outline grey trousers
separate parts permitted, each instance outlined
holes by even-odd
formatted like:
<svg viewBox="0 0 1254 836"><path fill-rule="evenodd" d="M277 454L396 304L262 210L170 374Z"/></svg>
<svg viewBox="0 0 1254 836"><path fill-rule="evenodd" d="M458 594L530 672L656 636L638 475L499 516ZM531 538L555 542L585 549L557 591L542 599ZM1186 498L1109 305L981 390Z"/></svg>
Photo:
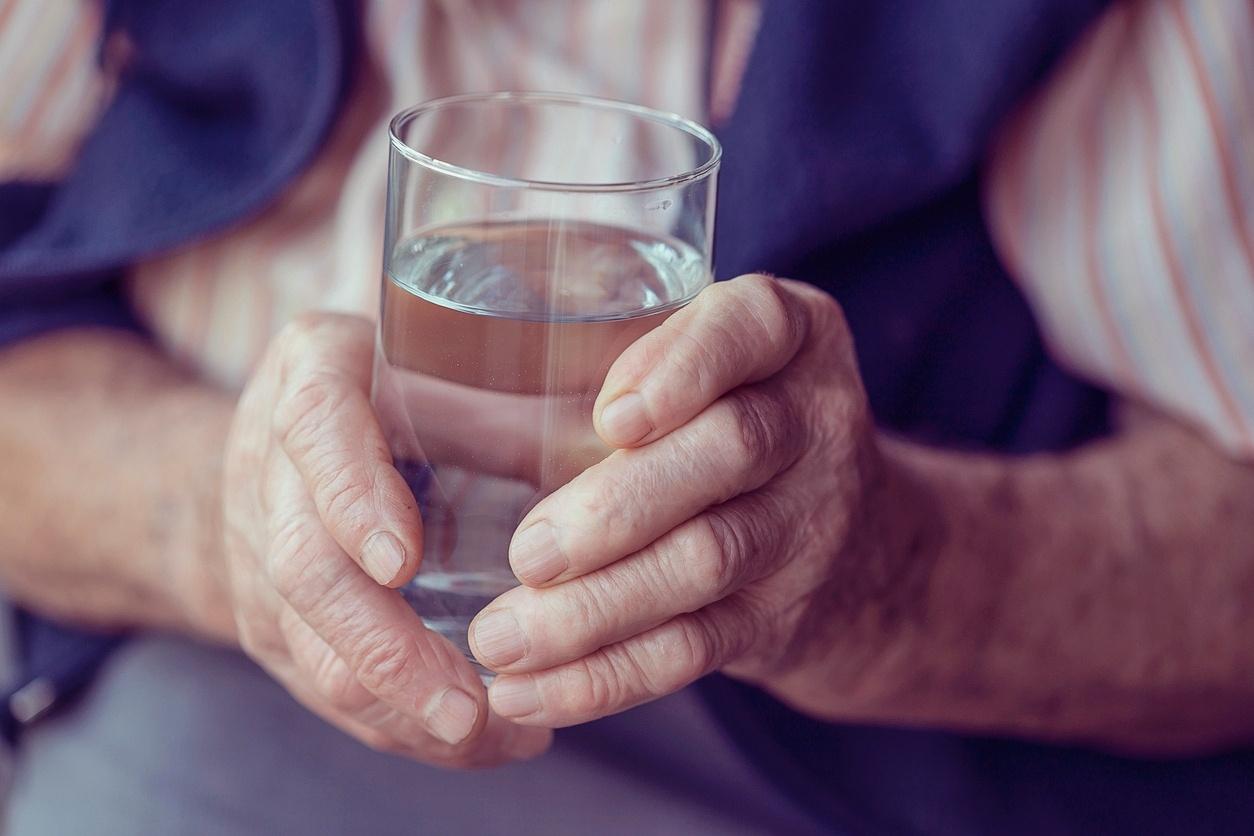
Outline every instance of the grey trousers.
<svg viewBox="0 0 1254 836"><path fill-rule="evenodd" d="M146 836L150 834L569 834L806 834L819 832L815 825L756 772L708 715L691 690L606 720L560 732L553 750L536 761L480 772L448 772L369 750L307 712L256 667L237 654L164 636L137 639L116 653L79 703L28 731L17 754L13 787L5 812L9 836Z"/></svg>

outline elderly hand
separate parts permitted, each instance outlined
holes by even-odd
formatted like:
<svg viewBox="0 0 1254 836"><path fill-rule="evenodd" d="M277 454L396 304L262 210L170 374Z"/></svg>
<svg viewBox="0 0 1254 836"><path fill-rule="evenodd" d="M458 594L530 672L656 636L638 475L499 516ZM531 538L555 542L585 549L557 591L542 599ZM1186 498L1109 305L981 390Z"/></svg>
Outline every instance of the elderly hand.
<svg viewBox="0 0 1254 836"><path fill-rule="evenodd" d="M512 569L524 585L502 594L473 621L469 639L479 661L500 674L488 691L493 709L518 723L555 727L588 721L670 693L717 669L760 683L798 705L816 688L850 687L879 654L872 640L859 643L859 659L832 660L853 633L874 633L855 623L867 619L866 599L893 582L903 558L877 540L891 492L857 368L852 341L836 302L804 284L750 275L707 288L696 300L631 346L612 366L594 412L597 432L616 451L540 502L521 523L509 549Z"/></svg>
<svg viewBox="0 0 1254 836"><path fill-rule="evenodd" d="M422 529L412 494L395 469L368 397L374 329L365 319L321 314L300 319L278 336L240 399L227 446L223 492L227 562L235 620L241 647L309 708L368 745L444 766L482 766L540 754L547 746L552 733L515 726L490 713L482 684L465 659L446 640L427 630L394 590L412 577L421 554Z"/></svg>

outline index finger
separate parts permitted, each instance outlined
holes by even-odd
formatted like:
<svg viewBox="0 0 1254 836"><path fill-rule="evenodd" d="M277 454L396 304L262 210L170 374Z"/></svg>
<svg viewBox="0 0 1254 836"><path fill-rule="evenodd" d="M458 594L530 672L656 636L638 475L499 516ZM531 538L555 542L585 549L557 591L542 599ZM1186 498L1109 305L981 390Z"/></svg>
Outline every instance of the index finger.
<svg viewBox="0 0 1254 836"><path fill-rule="evenodd" d="M334 653L357 683L381 702L426 730L428 738L412 742L445 762L470 762L519 745L525 748L534 743L509 733L508 727L490 723L483 684L460 652L442 637L427 629L400 596L374 583L346 556L322 527L298 477L289 463L279 462L271 476L268 494L277 511L270 520L269 543L263 566L276 592L289 604L294 612ZM337 677L327 680L318 679L337 672L332 667L320 666L306 683L340 711L351 711L353 704L336 705L334 701L347 695Z"/></svg>
<svg viewBox="0 0 1254 836"><path fill-rule="evenodd" d="M809 330L808 306L782 283L770 277L754 274L715 284L652 331L633 343L612 365L592 413L598 434L613 448L644 445L683 425L728 391L766 378L783 368L799 351Z"/></svg>
<svg viewBox="0 0 1254 836"><path fill-rule="evenodd" d="M396 467L367 395L373 347L371 326L365 320L344 316L320 315L293 323L280 338L282 373L273 419L275 435L307 486L322 521L341 548L379 584L396 588L414 576L422 554L422 529L416 501Z"/></svg>

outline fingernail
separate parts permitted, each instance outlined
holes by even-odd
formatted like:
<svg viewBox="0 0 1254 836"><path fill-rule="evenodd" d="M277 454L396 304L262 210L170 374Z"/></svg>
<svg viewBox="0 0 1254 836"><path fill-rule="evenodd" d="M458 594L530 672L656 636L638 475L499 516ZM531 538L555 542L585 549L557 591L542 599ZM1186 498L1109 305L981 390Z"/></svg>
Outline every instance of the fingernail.
<svg viewBox="0 0 1254 836"><path fill-rule="evenodd" d="M538 691L530 676L511 676L499 678L493 682L489 690L489 700L492 707L501 717L512 718L520 718L536 713L541 707Z"/></svg>
<svg viewBox="0 0 1254 836"><path fill-rule="evenodd" d="M399 540L389 532L378 532L370 537L363 545L362 554L362 562L368 574L380 584L387 585L393 581L405 562L405 550Z"/></svg>
<svg viewBox="0 0 1254 836"><path fill-rule="evenodd" d="M427 727L434 736L451 745L455 745L466 739L473 730L478 714L478 705L472 697L463 691L455 688L448 688L433 700L426 714Z"/></svg>
<svg viewBox="0 0 1254 836"><path fill-rule="evenodd" d="M515 573L522 582L532 584L545 583L558 575L567 568L568 562L558 547L551 525L545 521L540 521L517 533L510 546L509 559Z"/></svg>
<svg viewBox="0 0 1254 836"><path fill-rule="evenodd" d="M527 652L525 637L515 616L507 608L488 612L476 618L473 627L475 652L480 661L489 666L507 665L521 659Z"/></svg>
<svg viewBox="0 0 1254 836"><path fill-rule="evenodd" d="M645 413L643 399L638 393L629 392L610 402L601 412L600 424L607 441L617 444L632 444L644 438L653 429Z"/></svg>

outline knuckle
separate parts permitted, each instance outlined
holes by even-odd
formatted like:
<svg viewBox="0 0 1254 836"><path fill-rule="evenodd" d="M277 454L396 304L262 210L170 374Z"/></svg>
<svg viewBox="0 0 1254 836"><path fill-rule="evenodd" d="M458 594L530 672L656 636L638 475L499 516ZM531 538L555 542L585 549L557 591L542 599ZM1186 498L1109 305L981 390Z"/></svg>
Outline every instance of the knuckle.
<svg viewBox="0 0 1254 836"><path fill-rule="evenodd" d="M790 286L804 288L804 294L801 298L809 303L812 315L822 320L825 325L834 326L833 330L843 333L849 333L848 324L842 307L835 297L813 286L802 283L790 283Z"/></svg>
<svg viewBox="0 0 1254 836"><path fill-rule="evenodd" d="M712 509L695 519L686 532L692 568L703 590L708 591L720 599L732 589L741 575L745 561L745 545L737 525L726 517L725 513L716 509Z"/></svg>
<svg viewBox="0 0 1254 836"><path fill-rule="evenodd" d="M788 398L760 386L749 386L724 399L725 409L722 420L726 424L718 429L720 437L726 439L726 454L732 458L732 473L741 487L764 475L771 475L794 462L802 453L807 437L805 423L799 410ZM770 472L762 474L765 467Z"/></svg>
<svg viewBox="0 0 1254 836"><path fill-rule="evenodd" d="M656 630L637 647L628 652L637 681L649 697L660 697L679 690L714 668L717 657L717 651L711 637L689 619L678 618Z"/></svg>
<svg viewBox="0 0 1254 836"><path fill-rule="evenodd" d="M351 393L334 376L324 372L315 372L304 375L300 380L290 382L275 406L273 414L273 430L281 445L296 456L317 448L316 443L322 436L322 429L328 419L343 407Z"/></svg>
<svg viewBox="0 0 1254 836"><path fill-rule="evenodd" d="M588 718L600 717L612 712L624 691L622 679L609 651L603 650L571 668L561 689L561 700L569 713L577 717Z"/></svg>
<svg viewBox="0 0 1254 836"><path fill-rule="evenodd" d="M702 326L692 323L669 325L669 320L664 324L670 335L670 349L660 365L663 369L655 384L647 387L647 398L650 416L656 421L676 420L687 413L695 393L704 399L718 396L718 382L726 363L721 353L710 348L711 344L726 345L727 338L721 333L723 318L716 313L710 320L713 324ZM716 333L708 339L702 339L697 329L710 330Z"/></svg>
<svg viewBox="0 0 1254 836"><path fill-rule="evenodd" d="M378 637L363 643L365 648L352 666L358 681L368 690L375 693L393 693L405 687L409 667L412 656L412 648L405 642L394 638Z"/></svg>
<svg viewBox="0 0 1254 836"><path fill-rule="evenodd" d="M820 339L835 340L838 345L852 347L852 334L842 307L833 296L811 285L801 282L785 280L779 282L781 289L785 290L794 301L796 313L806 332Z"/></svg>
<svg viewBox="0 0 1254 836"><path fill-rule="evenodd" d="M342 714L352 715L357 713L374 701L365 690L351 669L341 658L327 647L315 661L310 675L312 687L330 708Z"/></svg>
<svg viewBox="0 0 1254 836"><path fill-rule="evenodd" d="M639 597L641 585L627 583L613 571L598 571L573 580L554 590L556 606L546 613L545 621L562 625L577 625L572 629L553 631L557 642L563 646L576 644L581 636L602 633L613 628L616 621L612 614L616 611L629 608L622 603ZM618 602L616 606L606 606L609 601Z"/></svg>
<svg viewBox="0 0 1254 836"><path fill-rule="evenodd" d="M659 663L665 665L674 661L651 655L651 642L626 642L609 649L606 655L615 674L611 681L616 684L613 707L620 709L666 693L665 684L659 679L657 667Z"/></svg>
<svg viewBox="0 0 1254 836"><path fill-rule="evenodd" d="M364 479L356 468L338 468L332 467L317 468L317 475L311 481L311 489L328 520L353 521L358 511L375 492L374 486Z"/></svg>
<svg viewBox="0 0 1254 836"><path fill-rule="evenodd" d="M717 438L717 443L703 445L714 473L719 473L717 498L724 500L753 487L764 476L770 475L771 467L792 442L787 436L796 434L784 419L778 417L780 410L777 405L752 387L744 387L735 394L722 399L711 412L711 426L705 437Z"/></svg>
<svg viewBox="0 0 1254 836"><path fill-rule="evenodd" d="M528 658L543 659L562 661L580 656L595 649L601 643L595 640L607 631L603 608L597 600L585 578L578 578L551 590L545 590L542 603L538 599L535 606L520 608L520 618L528 637Z"/></svg>
<svg viewBox="0 0 1254 836"><path fill-rule="evenodd" d="M638 552L631 559L621 560L588 578L598 584L597 599L603 611L602 631L616 638L637 631L641 613L669 614L687 605L695 598L706 594L699 574L695 578L691 568L691 551L688 547L687 525L681 525L669 535L665 535Z"/></svg>
<svg viewBox="0 0 1254 836"><path fill-rule="evenodd" d="M747 387L726 400L731 411L735 432L727 434L739 445L736 449L741 460L756 461L780 445L783 428L779 420L778 411L773 400L751 387Z"/></svg>
<svg viewBox="0 0 1254 836"><path fill-rule="evenodd" d="M804 330L805 322L803 310L793 299L784 285L771 277L761 274L744 275L736 283L738 311L744 318L743 322L751 324L760 330L759 337L772 347L784 350L797 345Z"/></svg>
<svg viewBox="0 0 1254 836"><path fill-rule="evenodd" d="M672 693L692 681L705 671L707 650L702 646L699 635L689 636L682 627L683 619L675 619L647 634L641 640L622 643L606 650L607 666L614 674L605 678L610 687L605 688L611 697L610 710L620 709Z"/></svg>
<svg viewBox="0 0 1254 836"><path fill-rule="evenodd" d="M704 612L693 616L714 632L715 657L711 660L709 670L719 669L734 675L738 671L754 670L758 672L785 669L794 660L788 657L796 651L790 650L781 655L779 648L786 645L792 633L781 629L780 614L776 601L765 599L753 600L756 596L738 596L720 603L717 615L703 618Z"/></svg>
<svg viewBox="0 0 1254 836"><path fill-rule="evenodd" d="M741 276L731 284L741 302L767 313L777 313L782 316L784 312L778 281L764 273L752 273Z"/></svg>
<svg viewBox="0 0 1254 836"><path fill-rule="evenodd" d="M271 583L282 598L290 599L307 587L318 565L318 550L315 543L316 536L311 526L295 518L283 525L278 531L271 548L266 554L264 566Z"/></svg>
<svg viewBox="0 0 1254 836"><path fill-rule="evenodd" d="M671 623L670 628L660 631L657 638L659 645L656 651L658 658L674 660L673 664L663 669L666 673L654 686L659 689L656 693L668 693L683 686L714 668L718 660L718 647L713 635L691 619L679 619Z"/></svg>
<svg viewBox="0 0 1254 836"><path fill-rule="evenodd" d="M675 369L680 380L688 381L699 391L705 391L709 388L707 384L713 371L718 369L721 357L719 353L711 349L710 345L697 334L689 331L677 331L680 344L672 355ZM663 409L673 405L668 400L680 400L681 393L664 391L656 393ZM716 338L709 343L722 344L725 340ZM715 324L715 329L721 329L721 325ZM724 320L719 319L714 322L719 323ZM670 396L667 400L661 397Z"/></svg>

